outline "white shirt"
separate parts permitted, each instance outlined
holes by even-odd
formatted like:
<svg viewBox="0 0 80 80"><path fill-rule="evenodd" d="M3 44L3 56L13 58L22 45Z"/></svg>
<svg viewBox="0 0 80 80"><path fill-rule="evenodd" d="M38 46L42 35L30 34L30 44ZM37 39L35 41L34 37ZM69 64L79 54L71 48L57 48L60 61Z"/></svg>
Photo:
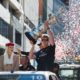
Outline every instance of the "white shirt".
<svg viewBox="0 0 80 80"><path fill-rule="evenodd" d="M14 53L12 53L10 58L8 57L8 53L6 51L4 54L4 65L7 64L13 64L13 57Z"/></svg>

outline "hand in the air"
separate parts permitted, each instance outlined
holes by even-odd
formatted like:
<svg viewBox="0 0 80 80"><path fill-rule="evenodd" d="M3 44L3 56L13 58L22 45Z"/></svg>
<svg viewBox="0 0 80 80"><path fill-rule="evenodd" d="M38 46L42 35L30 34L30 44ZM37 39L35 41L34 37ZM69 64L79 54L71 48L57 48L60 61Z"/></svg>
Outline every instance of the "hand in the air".
<svg viewBox="0 0 80 80"><path fill-rule="evenodd" d="M45 21L44 26L47 30L49 27L49 22L47 21Z"/></svg>
<svg viewBox="0 0 80 80"><path fill-rule="evenodd" d="M33 47L34 45L34 44L32 40L30 40L30 43Z"/></svg>

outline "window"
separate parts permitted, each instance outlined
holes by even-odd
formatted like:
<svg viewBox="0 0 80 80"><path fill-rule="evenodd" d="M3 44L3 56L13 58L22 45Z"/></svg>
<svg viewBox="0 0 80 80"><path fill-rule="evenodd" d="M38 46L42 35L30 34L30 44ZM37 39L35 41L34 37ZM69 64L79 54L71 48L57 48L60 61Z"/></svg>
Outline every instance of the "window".
<svg viewBox="0 0 80 80"><path fill-rule="evenodd" d="M18 2L20 1L18 0L17 0Z"/></svg>
<svg viewBox="0 0 80 80"><path fill-rule="evenodd" d="M28 17L25 16L24 18L26 18L24 20L27 25L29 25L29 27L33 30L35 27L35 25L30 21Z"/></svg>
<svg viewBox="0 0 80 80"><path fill-rule="evenodd" d="M13 27L9 24L7 24L4 20L0 18L0 34L5 37L9 39L11 41L13 41Z"/></svg>
<svg viewBox="0 0 80 80"><path fill-rule="evenodd" d="M0 33L7 38L8 38L8 29L9 25L3 20L1 20L0 23Z"/></svg>
<svg viewBox="0 0 80 80"><path fill-rule="evenodd" d="M61 70L61 76L67 76L65 77L72 76L73 76L73 70Z"/></svg>
<svg viewBox="0 0 80 80"><path fill-rule="evenodd" d="M0 47L0 56L4 54L5 49L1 48L1 45Z"/></svg>
<svg viewBox="0 0 80 80"><path fill-rule="evenodd" d="M11 26L9 26L8 31L8 38L11 39L9 40L13 42L13 27Z"/></svg>
<svg viewBox="0 0 80 80"><path fill-rule="evenodd" d="M16 30L15 33L15 42L19 45L21 45L21 33L20 32Z"/></svg>

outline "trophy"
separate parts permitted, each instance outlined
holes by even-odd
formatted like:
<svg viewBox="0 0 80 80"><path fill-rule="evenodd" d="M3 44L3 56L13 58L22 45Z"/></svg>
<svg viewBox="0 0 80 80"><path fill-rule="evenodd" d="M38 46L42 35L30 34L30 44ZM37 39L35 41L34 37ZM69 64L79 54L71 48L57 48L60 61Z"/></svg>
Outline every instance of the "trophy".
<svg viewBox="0 0 80 80"><path fill-rule="evenodd" d="M52 25L56 23L57 21L56 17L54 15L50 14L48 15L49 19L48 18L49 25Z"/></svg>
<svg viewBox="0 0 80 80"><path fill-rule="evenodd" d="M33 41L33 45L34 44L36 43L36 39L33 33L31 32L25 32L25 34L29 40Z"/></svg>
<svg viewBox="0 0 80 80"><path fill-rule="evenodd" d="M43 24L37 28L35 28L31 31L33 32L25 32L25 34L29 40L33 41L34 44L36 44L38 38L41 37L42 33L46 32L45 31L44 26L44 24ZM56 19L54 15L53 17L50 13L48 21L49 23L49 25L51 25L55 23L56 23Z"/></svg>
<svg viewBox="0 0 80 80"><path fill-rule="evenodd" d="M32 44L36 44L38 38L41 36L42 32L43 31L39 30L37 28L35 29L31 32L25 32L25 34L29 40L30 40L34 43Z"/></svg>

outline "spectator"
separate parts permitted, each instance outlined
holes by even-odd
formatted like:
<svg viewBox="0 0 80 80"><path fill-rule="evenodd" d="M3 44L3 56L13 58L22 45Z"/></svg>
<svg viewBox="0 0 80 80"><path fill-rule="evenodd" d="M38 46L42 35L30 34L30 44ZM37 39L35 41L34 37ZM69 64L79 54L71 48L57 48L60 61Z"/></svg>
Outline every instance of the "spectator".
<svg viewBox="0 0 80 80"><path fill-rule="evenodd" d="M61 80L59 74L59 72L60 68L58 63L54 63L53 66L52 72L54 72L57 76L59 79L60 80Z"/></svg>
<svg viewBox="0 0 80 80"><path fill-rule="evenodd" d="M35 71L35 68L31 65L28 57L27 54L25 54L21 56L21 67L20 65L19 70L24 71ZM27 52L23 52L21 53L25 53Z"/></svg>
<svg viewBox="0 0 80 80"><path fill-rule="evenodd" d="M11 43L7 43L6 45L6 49L4 55L0 56L0 69L1 71L5 71L18 70L19 62L18 57L15 53L14 55L13 49L14 51L14 44L10 42Z"/></svg>

